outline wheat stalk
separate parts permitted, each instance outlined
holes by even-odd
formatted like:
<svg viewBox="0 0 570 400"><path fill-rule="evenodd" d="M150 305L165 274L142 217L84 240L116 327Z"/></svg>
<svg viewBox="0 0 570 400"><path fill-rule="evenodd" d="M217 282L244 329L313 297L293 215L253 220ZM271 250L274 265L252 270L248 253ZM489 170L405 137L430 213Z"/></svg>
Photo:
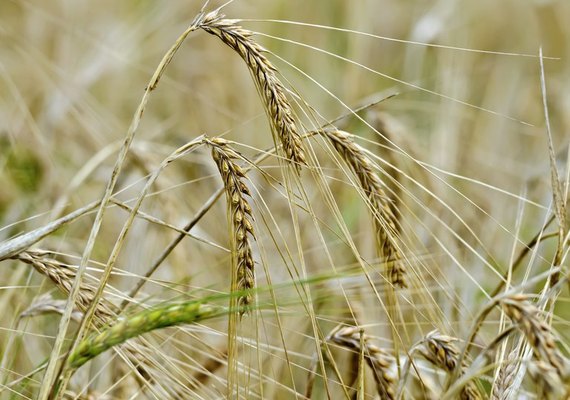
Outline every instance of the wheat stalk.
<svg viewBox="0 0 570 400"><path fill-rule="evenodd" d="M364 353L364 357L369 366L372 370L377 386L380 398L385 399L395 399L395 385L396 381L390 370L393 364L394 364L386 352L369 342L369 336L361 334L357 327L343 327L334 332L328 339L331 342L348 349ZM365 348L361 348L361 335L363 336L362 340Z"/></svg>
<svg viewBox="0 0 570 400"><path fill-rule="evenodd" d="M406 269L403 258L395 239L398 231L397 221L380 179L374 171L371 161L362 148L353 141L350 134L336 129L320 130L321 134L328 138L336 150L358 179L360 186L366 195L373 212L377 244L381 255L385 260L388 279L394 286L407 287L406 276Z"/></svg>
<svg viewBox="0 0 570 400"><path fill-rule="evenodd" d="M290 103L287 98L285 88L277 76L277 70L264 55L265 49L252 39L253 32L245 29L238 25L236 20L226 19L216 10L203 16L199 26L205 31L218 37L227 45L239 54L246 63L257 86L270 120L273 129L281 143L287 158L295 164L297 168L306 163L302 144Z"/></svg>
<svg viewBox="0 0 570 400"><path fill-rule="evenodd" d="M226 142L221 139L214 139L210 142L212 146L212 156L218 168L223 181L227 199L228 211L232 233L232 248L233 272L231 276L235 276L235 290L241 292L237 300L240 313L244 313L247 306L251 305L253 298L252 290L255 285L254 261L249 236L255 240L252 222L252 210L245 196L250 196L249 190L243 181L245 176L242 170L233 160L241 156L228 146Z"/></svg>

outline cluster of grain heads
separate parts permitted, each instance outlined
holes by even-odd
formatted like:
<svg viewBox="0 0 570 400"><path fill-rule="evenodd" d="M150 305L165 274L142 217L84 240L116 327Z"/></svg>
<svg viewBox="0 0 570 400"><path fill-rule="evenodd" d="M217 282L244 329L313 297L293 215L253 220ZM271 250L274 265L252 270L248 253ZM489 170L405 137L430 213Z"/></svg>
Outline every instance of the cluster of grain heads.
<svg viewBox="0 0 570 400"><path fill-rule="evenodd" d="M457 366L460 351L454 343L458 340L452 337L440 334L436 329L426 335L416 348L421 355L432 364L448 373L452 373ZM463 400L468 400L483 399L476 385L473 381L468 381L461 390L460 397Z"/></svg>
<svg viewBox="0 0 570 400"><path fill-rule="evenodd" d="M396 378L393 371L394 361L386 352L369 342L369 337L356 327L344 327L335 331L328 337L328 341L344 348L363 354L366 361L373 373L377 386L378 393L381 399L395 399Z"/></svg>
<svg viewBox="0 0 570 400"><path fill-rule="evenodd" d="M71 369L77 369L91 359L105 351L132 338L154 330L182 324L194 324L209 318L221 315L226 311L222 308L205 304L201 301L191 301L183 303L158 306L138 313L122 320L98 333L93 333L81 342L69 357L68 363Z"/></svg>
<svg viewBox="0 0 570 400"><path fill-rule="evenodd" d="M520 294L516 294L506 297L501 300L501 306L505 313L518 327L524 335L532 348L534 353L534 357L540 362L547 364L557 373L562 382L569 382L569 362L560 351L556 345L552 331L550 326L544 322L540 315L541 311L528 300L528 296Z"/></svg>
<svg viewBox="0 0 570 400"><path fill-rule="evenodd" d="M357 178L360 186L367 198L374 215L374 223L378 248L381 256L385 259L387 278L393 286L402 287L407 287L406 274L406 268L396 239L399 230L397 225L397 221L380 179L374 169L371 161L362 148L353 141L350 134L336 129L321 130L320 134L328 138L336 150Z"/></svg>
<svg viewBox="0 0 570 400"><path fill-rule="evenodd" d="M218 37L227 45L239 54L246 63L257 86L271 124L272 128L281 144L287 158L298 168L306 162L301 140L290 103L286 95L286 90L277 75L277 70L264 55L265 49L252 39L253 32L244 29L238 25L235 20L227 19L216 10L203 16L198 26L203 30Z"/></svg>
<svg viewBox="0 0 570 400"><path fill-rule="evenodd" d="M212 156L218 168L223 181L226 194L231 233L232 253L232 290L240 293L237 303L241 315L253 302L253 295L252 290L255 286L254 261L249 237L255 238L253 230L251 208L246 198L250 193L248 188L243 181L245 175L239 166L233 161L241 156L228 146L226 142L220 139L214 139L210 142L212 147Z"/></svg>

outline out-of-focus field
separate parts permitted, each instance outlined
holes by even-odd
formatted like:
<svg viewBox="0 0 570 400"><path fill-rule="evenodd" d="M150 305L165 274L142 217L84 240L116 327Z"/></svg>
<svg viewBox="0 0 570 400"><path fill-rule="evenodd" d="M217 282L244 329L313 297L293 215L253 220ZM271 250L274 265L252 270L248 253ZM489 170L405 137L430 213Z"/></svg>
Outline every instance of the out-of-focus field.
<svg viewBox="0 0 570 400"><path fill-rule="evenodd" d="M229 376L236 375L236 398L305 398L313 366L316 373L312 398L382 398L370 368L359 385L358 345L347 350L327 336L337 325L362 326L373 343L404 362L410 348L434 329L457 340L459 350L478 329L465 367L513 322L496 306L477 329L474 323L502 280L517 293L527 293L555 340L554 349L566 360L570 338L568 332L567 240L557 240L556 234L567 235L568 225L560 214L543 230L545 224L555 213L539 54L542 47L548 116L563 201L567 196L570 120L570 1L287 0L263 1L235 0L221 11L229 18L236 18L265 49L287 89L302 134L341 116L336 125L351 133L374 161L398 220L397 234L408 273L408 288L389 295L382 259L377 253L372 212L350 169L323 139L305 139L311 162L297 176L284 159L271 155L247 174L256 240L252 242L260 307L237 322L237 356L230 353L227 318L158 331L137 338L141 367L116 348L79 369L67 387L69 399L93 393L94 398L224 398ZM1 0L0 13L0 241L34 229L101 198L140 99L161 58L201 10L202 1L49 1ZM225 138L249 161L274 147L270 126L256 87L243 60L217 38L198 29L184 41L149 100L135 138L126 159L91 255L87 273L98 278L130 213L115 203L133 206L149 175L177 148L202 135ZM140 208L155 221L137 217L124 242L104 297L116 306L131 299L129 314L159 304L217 295L225 305L232 279L226 198L221 197L158 268L134 300L127 296L177 234L171 227L182 228L223 184L207 146L201 146L164 169ZM65 297L46 275L19 260L4 259L0 266L0 398L37 398L44 371L32 372L50 358ZM501 364L518 366L507 398L540 398L546 392L530 372L548 361L525 350L523 328L489 351L485 366L470 372L482 398L499 398ZM95 210L32 245L67 265L79 266L94 220ZM446 372L424 363L407 380L393 363L391 374L405 399L452 395ZM562 283L550 292L544 279L534 279L552 267L562 266ZM67 349L79 324L72 320L63 348ZM559 371L562 388L569 378ZM207 11L223 4L212 0Z"/></svg>

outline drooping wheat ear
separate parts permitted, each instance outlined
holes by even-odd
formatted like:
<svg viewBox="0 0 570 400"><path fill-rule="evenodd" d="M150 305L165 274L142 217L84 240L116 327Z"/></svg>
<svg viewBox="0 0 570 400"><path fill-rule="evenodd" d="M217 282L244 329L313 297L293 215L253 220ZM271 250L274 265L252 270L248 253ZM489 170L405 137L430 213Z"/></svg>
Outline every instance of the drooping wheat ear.
<svg viewBox="0 0 570 400"><path fill-rule="evenodd" d="M450 373L456 368L460 351L454 343L457 339L452 337L440 334L436 329L426 335L423 341L418 345L417 349L424 358L436 366ZM468 400L483 399L474 382L470 381L461 389L460 398L463 400Z"/></svg>
<svg viewBox="0 0 570 400"><path fill-rule="evenodd" d="M238 53L246 63L257 86L270 120L271 125L279 140L288 159L294 163L297 169L306 162L301 140L289 101L286 95L286 90L277 76L277 70L264 55L265 49L252 39L253 32L246 30L239 26L235 20L225 19L223 15L215 11L204 16L199 26L203 30L218 37L227 45Z"/></svg>
<svg viewBox="0 0 570 400"><path fill-rule="evenodd" d="M204 304L199 301L190 301L190 302L160 306L140 312L105 329L99 333L95 333L83 340L69 357L69 365L71 369L77 369L91 359L105 351L132 338L157 329L184 324L191 324L225 313L222 308Z"/></svg>
<svg viewBox="0 0 570 400"><path fill-rule="evenodd" d="M65 264L47 257L48 252L37 250L27 250L13 256L12 258L33 266L36 271L47 277L64 293L68 296L76 275L76 270ZM115 317L115 313L113 304L102 298L98 304L95 312L96 324L98 325L106 323ZM81 312L85 312L90 305L95 292L95 287L87 283L82 283L76 301L76 306Z"/></svg>
<svg viewBox="0 0 570 400"><path fill-rule="evenodd" d="M374 171L371 161L362 148L353 141L350 134L336 129L321 130L320 133L329 139L338 153L356 176L362 189L365 193L374 214L374 221L377 243L381 256L385 259L388 278L393 286L406 287L406 268L396 240L398 230L397 221L380 179Z"/></svg>
<svg viewBox="0 0 570 400"><path fill-rule="evenodd" d="M227 199L229 216L232 233L233 275L237 279L232 283L233 289L244 293L238 296L238 307L241 315L245 312L244 308L252 304L253 300L252 290L255 286L255 280L254 261L249 236L255 240L252 222L252 210L245 196L250 196L249 189L243 181L245 176L241 169L233 160L241 157L221 139L213 139L211 143L212 147L212 156L218 168L223 181Z"/></svg>
<svg viewBox="0 0 570 400"><path fill-rule="evenodd" d="M568 361L559 350L556 345L550 326L545 323L540 316L541 311L528 300L528 296L521 294L516 294L506 297L501 300L502 307L507 316L517 325L524 335L533 349L535 357L540 361L550 364L557 372L564 381L569 375L569 366Z"/></svg>
<svg viewBox="0 0 570 400"><path fill-rule="evenodd" d="M335 332L329 337L329 341L345 348L358 352L363 351L365 359L372 371L377 385L379 395L381 399L395 399L395 388L396 380L391 367L394 366L394 362L386 352L369 342L369 337L364 334L364 349L361 349L361 333L357 327L343 327Z"/></svg>

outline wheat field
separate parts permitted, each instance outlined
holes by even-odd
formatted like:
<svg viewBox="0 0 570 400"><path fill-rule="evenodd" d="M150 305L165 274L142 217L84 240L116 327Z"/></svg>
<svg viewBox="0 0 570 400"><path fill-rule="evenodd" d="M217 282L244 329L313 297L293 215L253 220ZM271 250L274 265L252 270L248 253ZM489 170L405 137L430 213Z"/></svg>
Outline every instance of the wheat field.
<svg viewBox="0 0 570 400"><path fill-rule="evenodd" d="M569 215L567 208L570 179L570 2L563 0L508 1L332 0L134 1L4 0L0 2L0 159L0 399L570 399Z"/></svg>

